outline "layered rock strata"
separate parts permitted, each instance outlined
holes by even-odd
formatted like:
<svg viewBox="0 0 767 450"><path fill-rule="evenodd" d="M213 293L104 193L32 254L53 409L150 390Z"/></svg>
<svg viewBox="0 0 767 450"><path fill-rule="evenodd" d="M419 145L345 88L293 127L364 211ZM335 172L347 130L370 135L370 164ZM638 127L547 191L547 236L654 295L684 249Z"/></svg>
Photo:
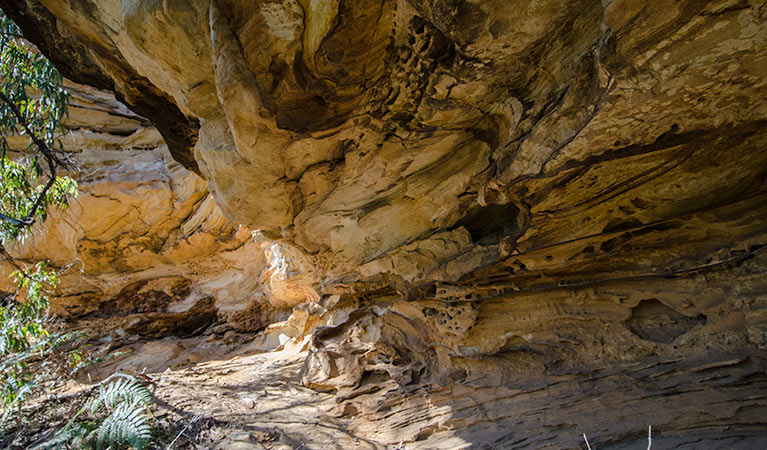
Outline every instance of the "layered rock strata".
<svg viewBox="0 0 767 450"><path fill-rule="evenodd" d="M183 336L197 334L207 327L222 320L234 329L245 332L257 331L283 315L276 310L315 299L313 272L301 269L291 247L254 238L252 231L226 219L207 190L205 181L173 160L162 137L146 119L133 113L112 96L82 85L68 84L72 99L66 124L69 131L61 141L74 162L69 174L78 180L80 193L64 211L52 211L46 223L32 229L22 241L8 245L9 253L21 264L44 260L59 271L60 281L52 307L58 316L88 329L96 336L109 335L115 338L135 336L145 337ZM7 291L13 288L9 274L15 268L4 262L0 267L0 287ZM8 139L11 149L23 149L27 141L19 136Z"/></svg>

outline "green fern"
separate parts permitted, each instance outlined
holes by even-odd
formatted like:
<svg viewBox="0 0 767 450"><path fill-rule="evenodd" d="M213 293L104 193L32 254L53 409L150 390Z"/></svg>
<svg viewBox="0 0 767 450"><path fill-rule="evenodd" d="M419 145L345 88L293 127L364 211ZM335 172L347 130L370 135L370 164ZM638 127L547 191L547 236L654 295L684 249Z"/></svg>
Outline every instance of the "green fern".
<svg viewBox="0 0 767 450"><path fill-rule="evenodd" d="M113 448L119 446L129 446L139 450L145 448L151 439L153 417L150 409L153 403L152 395L144 384L134 377L124 374L115 374L98 385L98 395L89 399L68 424L51 439L36 448L49 450L67 448ZM86 411L97 420L88 423L76 422L77 418Z"/></svg>
<svg viewBox="0 0 767 450"><path fill-rule="evenodd" d="M152 430L151 423L152 417L148 413L145 405L140 402L134 403L126 403L124 402L117 405L110 415L104 419L97 431L96 447L99 449L110 446L115 443L129 445L137 449L143 449L150 439Z"/></svg>
<svg viewBox="0 0 767 450"><path fill-rule="evenodd" d="M148 406L152 404L152 396L146 386L135 378L124 374L116 374L99 384L99 396L92 399L89 405L91 413L97 412L102 406L109 410L113 409L120 404L140 404L144 406Z"/></svg>
<svg viewBox="0 0 767 450"><path fill-rule="evenodd" d="M65 427L54 435L55 436L42 444L35 447L31 450L63 450L87 448L87 442L89 434L93 431L92 427L88 427L87 424L75 423Z"/></svg>
<svg viewBox="0 0 767 450"><path fill-rule="evenodd" d="M153 400L151 394L144 384L135 378L124 374L117 374L102 382L99 386L99 395L86 405L93 415L102 409L109 413L96 431L96 446L99 450L104 446L110 447L113 443L129 445L140 450L148 443L151 436L151 416L148 412Z"/></svg>

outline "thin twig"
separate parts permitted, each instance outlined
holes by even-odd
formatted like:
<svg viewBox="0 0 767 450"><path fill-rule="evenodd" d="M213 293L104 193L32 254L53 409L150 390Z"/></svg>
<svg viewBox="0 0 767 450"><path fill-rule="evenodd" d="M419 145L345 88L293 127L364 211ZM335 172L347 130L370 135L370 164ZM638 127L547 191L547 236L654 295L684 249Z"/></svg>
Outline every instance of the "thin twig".
<svg viewBox="0 0 767 450"><path fill-rule="evenodd" d="M187 424L184 428L168 445L166 449L167 450L172 450L172 446L187 429L199 420L201 416L197 413Z"/></svg>
<svg viewBox="0 0 767 450"><path fill-rule="evenodd" d="M0 244L0 253L5 260L15 268L18 273L19 273L25 278L30 281L35 281L26 273L26 269L22 268L11 255L10 255L2 244Z"/></svg>
<svg viewBox="0 0 767 450"><path fill-rule="evenodd" d="M588 450L592 450L591 448L588 440L585 433L583 433L583 437L586 443L587 447Z"/></svg>
<svg viewBox="0 0 767 450"><path fill-rule="evenodd" d="M647 450L651 450L652 442L652 428L650 424L648 427L648 445Z"/></svg>

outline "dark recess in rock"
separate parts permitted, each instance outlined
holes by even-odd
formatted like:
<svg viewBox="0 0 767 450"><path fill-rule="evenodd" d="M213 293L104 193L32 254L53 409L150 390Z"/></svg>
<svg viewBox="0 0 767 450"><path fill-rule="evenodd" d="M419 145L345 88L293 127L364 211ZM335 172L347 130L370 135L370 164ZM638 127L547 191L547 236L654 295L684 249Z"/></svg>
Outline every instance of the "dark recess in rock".
<svg viewBox="0 0 767 450"><path fill-rule="evenodd" d="M478 207L456 225L464 226L471 235L473 242L478 242L484 238L489 237L495 237L502 233L508 234L517 225L516 218L520 211L518 207L512 203L505 204L493 204L482 207Z"/></svg>
<svg viewBox="0 0 767 450"><path fill-rule="evenodd" d="M667 306L656 299L647 299L642 301L631 310L631 316L626 324L633 333L643 339L661 343L671 343L678 337L686 333L699 324L705 325L707 318L701 314L695 317L688 317Z"/></svg>

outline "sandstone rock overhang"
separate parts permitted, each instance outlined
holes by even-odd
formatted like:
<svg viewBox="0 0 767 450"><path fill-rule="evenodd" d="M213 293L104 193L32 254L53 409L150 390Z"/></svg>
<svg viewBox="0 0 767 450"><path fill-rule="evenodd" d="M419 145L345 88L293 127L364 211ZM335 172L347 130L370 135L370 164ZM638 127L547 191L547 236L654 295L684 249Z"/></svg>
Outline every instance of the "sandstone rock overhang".
<svg viewBox="0 0 767 450"><path fill-rule="evenodd" d="M761 189L764 178L764 9L756 2L676 2L670 6L587 0L533 2L327 1L188 1L177 4L159 1L85 2L3 1L5 10L70 79L115 91L129 106L155 123L178 162L203 174L228 218L296 244L308 253L334 261L332 275L341 276L402 246L444 232L468 228L473 244L483 243L519 251L575 240L612 230L636 228L725 204ZM496 221L498 227L476 227L476 223ZM463 237L452 234L451 244L460 247Z"/></svg>
<svg viewBox="0 0 767 450"><path fill-rule="evenodd" d="M448 419L422 419L409 437L438 442L446 429L463 429L471 443L486 437L500 447L573 444L557 432L576 422L618 443L651 416L693 443L697 433L725 425L732 440L764 425L765 399L767 184L767 10L763 1L571 1L289 0L252 2L215 0L106 2L37 0L0 0L3 9L70 78L112 90L159 128L178 162L200 171L225 215L303 252L322 300L356 312L315 336L303 375L304 384L337 392L376 426L388 416L379 399L389 396L420 411L396 389L434 381L448 388L427 392L435 402L481 402L463 423L458 411ZM636 403L635 418L589 407L591 399L614 408ZM487 430L480 416L492 409L498 428ZM518 441L501 424L513 424L528 440ZM552 395L517 395L543 390ZM541 422L551 431L536 435ZM385 393L370 386L392 386Z"/></svg>

